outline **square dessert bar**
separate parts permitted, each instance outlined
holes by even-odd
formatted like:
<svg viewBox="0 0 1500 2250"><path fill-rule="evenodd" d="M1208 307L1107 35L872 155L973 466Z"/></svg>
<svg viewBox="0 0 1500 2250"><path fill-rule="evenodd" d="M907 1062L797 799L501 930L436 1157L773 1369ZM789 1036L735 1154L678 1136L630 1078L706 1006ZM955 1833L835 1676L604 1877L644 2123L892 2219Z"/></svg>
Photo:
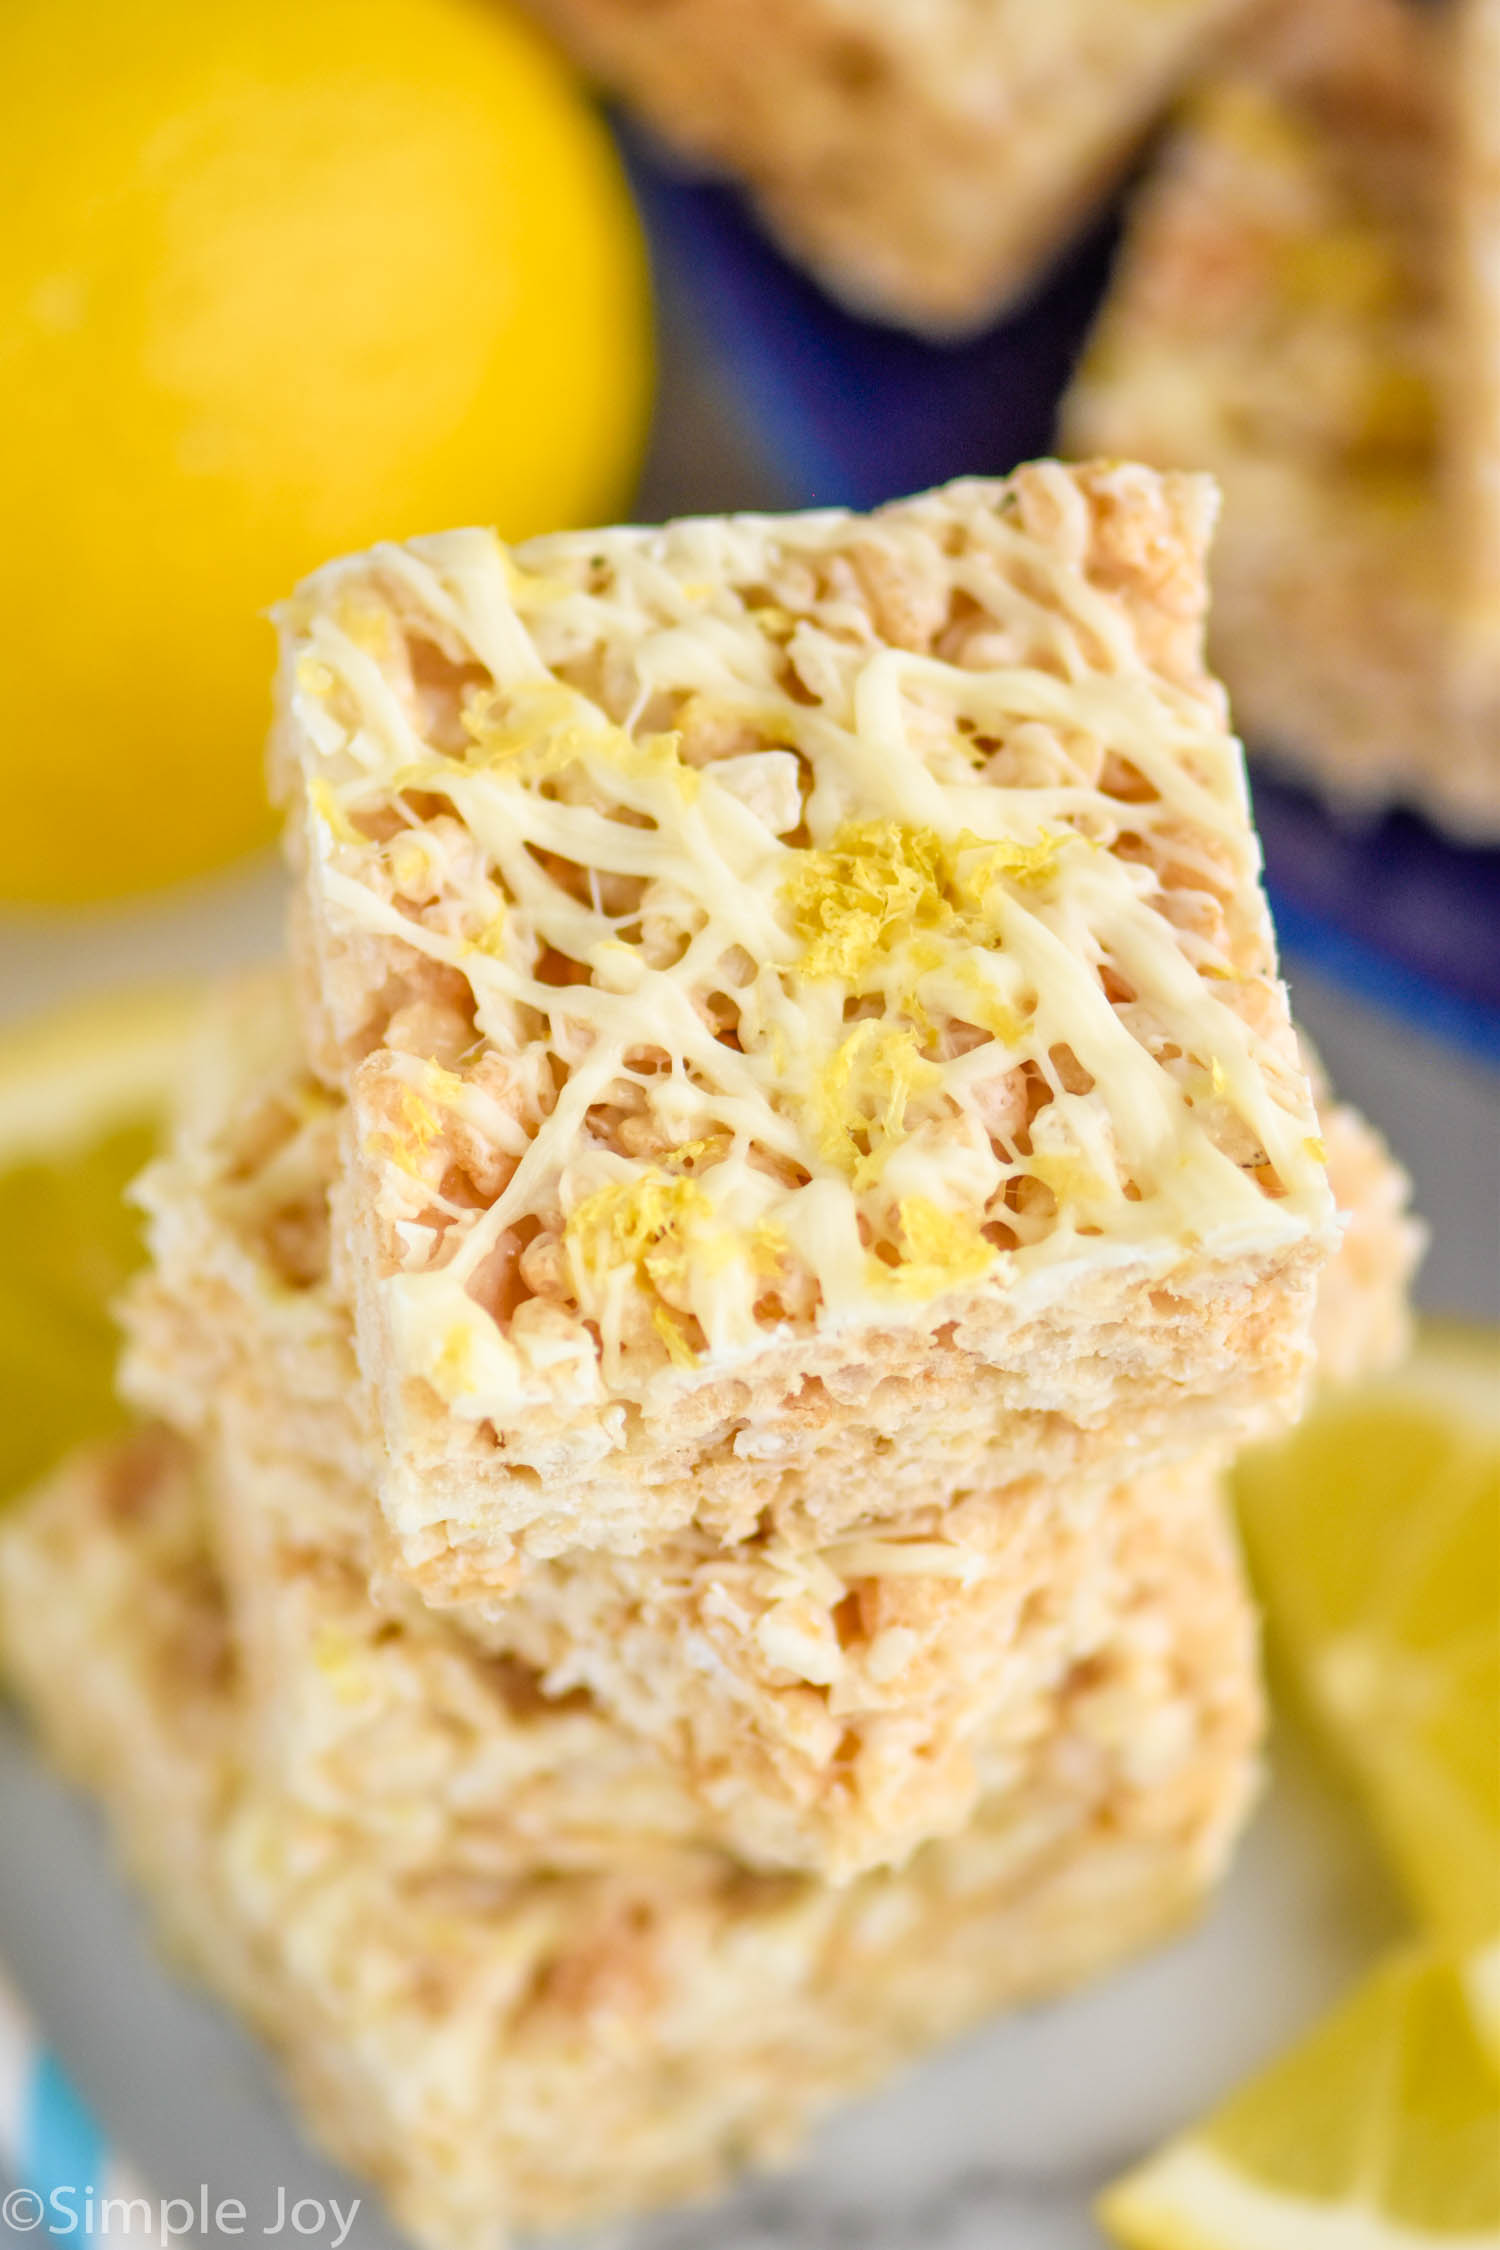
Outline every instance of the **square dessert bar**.
<svg viewBox="0 0 1500 2250"><path fill-rule="evenodd" d="M467 1807L475 1855L515 1859L542 1821L596 1858L621 1848L617 1800L651 1836L679 1832L684 1797L696 1831L755 1865L797 1865L842 1880L959 1827L1026 1746L1048 1732L1071 1678L1092 1659L1134 1594L1131 1555L1143 1528L1201 1508L1215 1487L1216 1456L1060 1491L1031 1478L1000 1493L932 1491L926 1506L809 1548L772 1529L731 1545L687 1528L634 1555L589 1550L526 1564L510 1593L432 1611L392 1567L374 1493L379 1441L362 1417L347 1313L328 1280L326 1210L338 1130L336 1106L301 1067L279 978L233 986L208 1016L194 1065L184 1073L169 1151L142 1183L155 1262L127 1303L126 1383L136 1401L204 1439L220 1554L258 1703L306 1772L305 1793L316 1806L337 1786L352 1805L358 1775L384 1825L419 1851L445 1803Z"/></svg>
<svg viewBox="0 0 1500 2250"><path fill-rule="evenodd" d="M401 2225L431 2250L499 2250L512 2228L572 2225L702 2192L745 2164L782 2159L825 2110L999 2007L1062 1989L1177 1926L1220 1872L1252 1788L1259 1715L1252 1619L1221 1515L1204 1509L1164 1548L1140 1553L1138 1605L1072 1692L1068 1720L1031 1749L1027 1777L954 1839L927 1847L906 1870L836 1890L806 1879L756 1877L720 1854L665 1845L599 1871L480 1872L460 1847L415 1867L404 1844L293 1798L259 1762L257 1726L205 1544L201 1502L179 1452L152 1435L80 1460L0 1524L0 1639L12 1677L63 1763L99 1795L177 1953L276 2047L310 2126L333 2155L374 2179Z"/></svg>
<svg viewBox="0 0 1500 2250"><path fill-rule="evenodd" d="M937 335L979 327L1019 292L1070 231L1082 225L1152 118L1239 0L1076 0L1046 8L1015 0L734 0L530 0L535 12L609 88L623 96L673 146L744 181L775 234L853 308Z"/></svg>
<svg viewBox="0 0 1500 2250"><path fill-rule="evenodd" d="M1061 1680L1088 1657L1117 1610L1131 1525L1197 1506L1211 1461L1059 1489L1031 1480L998 1493L933 1491L926 1507L808 1548L774 1527L731 1545L685 1529L635 1557L599 1551L528 1563L508 1597L466 1600L435 1616L394 1568L374 1497L379 1438L362 1415L347 1313L328 1282L326 1209L338 1135L337 1106L301 1068L280 979L229 987L206 1020L195 1064L182 1078L169 1150L142 1182L155 1263L127 1300L127 1384L139 1405L204 1438L223 1522L220 1545L267 1709L284 1712L283 1732L367 1780L390 1774L384 1809L420 1844L427 1828L411 1778L419 1771L472 1808L476 1853L514 1852L537 1806L570 1801L558 1774L578 1771L568 1746L598 1725L577 1714L578 1693L649 1752L617 1776L622 1794L659 1805L652 1817L671 1834L686 1790L700 1830L755 1864L801 1865L841 1879L955 1828L996 1780L999 1747L1028 1738ZM1320 1277L1316 1338L1321 1378L1368 1373L1397 1355L1418 1234L1405 1214L1406 1182L1378 1139L1347 1106L1321 1103L1331 1182L1346 1223L1340 1254ZM582 1802L578 1836L614 1836ZM295 1659L298 1639L323 1651L327 1665ZM503 1660L477 1672L464 1658L478 1649Z"/></svg>
<svg viewBox="0 0 1500 2250"><path fill-rule="evenodd" d="M691 1522L726 1540L756 1531L769 1498L818 1538L952 1491L1190 1453L1276 1425L1301 1395L1315 1277L1337 1235L1313 1106L1278 981L1239 749L1201 654L1211 487L1123 465L1037 466L854 516L746 517L552 537L512 554L479 530L379 550L320 572L285 609L275 760L301 880L295 931L310 1057L349 1102L334 1243L389 1456L381 1497L403 1567L440 1598L503 1588L517 1550L638 1549Z"/></svg>
<svg viewBox="0 0 1500 2250"><path fill-rule="evenodd" d="M1166 468L1187 463L1219 478L1226 504L1215 556L1210 648L1250 742L1346 805L1413 799L1457 832L1500 834L1500 259L1495 250L1494 80L1483 71L1484 20L1387 0L1282 0L1257 12L1197 89L1136 200L1106 306L1062 414L1065 444L1080 455L1119 450ZM1475 56L1454 72L1455 34Z"/></svg>

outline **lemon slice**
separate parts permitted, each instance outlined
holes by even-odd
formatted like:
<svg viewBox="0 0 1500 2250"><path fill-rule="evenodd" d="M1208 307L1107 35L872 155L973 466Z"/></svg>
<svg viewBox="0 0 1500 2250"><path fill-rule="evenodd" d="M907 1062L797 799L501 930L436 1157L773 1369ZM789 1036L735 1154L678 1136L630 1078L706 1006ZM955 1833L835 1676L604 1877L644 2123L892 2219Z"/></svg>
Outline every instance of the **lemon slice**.
<svg viewBox="0 0 1500 2250"><path fill-rule="evenodd" d="M153 1151L167 1097L180 1071L198 1003L191 993L148 993L75 1006L0 1036L0 1394L0 1504L33 1481L72 1443L107 1432L125 1418L111 1387L118 1340L108 1306L141 1257L140 1224L122 1192Z"/></svg>
<svg viewBox="0 0 1500 2250"><path fill-rule="evenodd" d="M1296 1687L1351 1769L1424 1924L1459 1950L1478 1947L1500 1932L1500 1333L1434 1323L1406 1367L1377 1387L1329 1396L1288 1442L1246 1456L1234 1480L1245 1539L1275 1645Z"/></svg>
<svg viewBox="0 0 1500 2250"><path fill-rule="evenodd" d="M1381 1966L1302 2042L1197 2128L1176 2140L1107 2192L1098 2208L1101 2222L1127 2250L1495 2250L1500 2243L1500 2072L1475 2006L1475 1986L1497 1966L1496 1950L1468 1964L1433 1952L1405 1953Z"/></svg>

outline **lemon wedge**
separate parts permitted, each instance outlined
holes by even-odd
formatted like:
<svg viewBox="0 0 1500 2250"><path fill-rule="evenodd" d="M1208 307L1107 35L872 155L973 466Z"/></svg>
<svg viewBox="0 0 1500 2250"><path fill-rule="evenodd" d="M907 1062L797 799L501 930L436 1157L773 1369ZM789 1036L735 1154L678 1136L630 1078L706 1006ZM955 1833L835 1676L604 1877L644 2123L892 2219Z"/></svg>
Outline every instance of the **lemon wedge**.
<svg viewBox="0 0 1500 2250"><path fill-rule="evenodd" d="M1168 2145L1108 2191L1099 2206L1100 2221L1126 2250L1495 2250L1500 2243L1500 2070L1476 2000L1500 1963L1500 1947L1467 1961L1419 1949L1385 1962L1303 2041L1199 2126Z"/></svg>
<svg viewBox="0 0 1500 2250"><path fill-rule="evenodd" d="M112 1395L117 1336L108 1307L142 1254L139 1223L122 1192L154 1150L167 1097L179 1074L198 1003L191 993L167 992L88 1001L0 1035L0 1239L6 1244L0 1279L0 1503L35 1480L70 1444L105 1433L126 1418Z"/></svg>
<svg viewBox="0 0 1500 2250"><path fill-rule="evenodd" d="M1272 1643L1304 1701L1353 1774L1424 1926L1460 1951L1480 1947L1500 1933L1500 1333L1432 1323L1406 1366L1377 1386L1329 1395L1289 1441L1247 1455L1235 1474L1236 1495L1252 1571L1266 1609Z"/></svg>

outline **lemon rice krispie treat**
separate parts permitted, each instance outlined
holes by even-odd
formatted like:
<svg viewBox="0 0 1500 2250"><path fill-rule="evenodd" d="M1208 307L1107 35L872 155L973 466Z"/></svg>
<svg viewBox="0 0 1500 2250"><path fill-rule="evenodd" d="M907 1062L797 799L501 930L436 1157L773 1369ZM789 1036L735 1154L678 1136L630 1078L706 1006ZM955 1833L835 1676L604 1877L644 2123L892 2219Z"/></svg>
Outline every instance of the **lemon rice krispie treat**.
<svg viewBox="0 0 1500 2250"><path fill-rule="evenodd" d="M275 2045L312 2129L334 2155L375 2180L402 2226L433 2250L496 2250L512 2228L571 2224L700 2192L744 2164L783 2157L825 2109L999 2007L1060 1989L1165 1933L1189 1913L1221 1869L1252 1785L1259 1714L1251 1617L1220 1511L1204 1507L1163 1543L1160 1525L1140 1527L1134 1603L1065 1696L1065 1718L1029 1749L1025 1784L897 1875L871 1875L842 1892L806 1879L757 1877L718 1854L669 1847L596 1872L479 1873L461 1852L414 1869L406 1852L294 1801L256 1763L248 1702L179 1447L151 1435L80 1461L0 1525L0 1632L12 1677L63 1763L98 1792L177 1952Z"/></svg>
<svg viewBox="0 0 1500 2250"><path fill-rule="evenodd" d="M1066 446L1084 456L1102 450L1212 471L1224 488L1224 520L1215 551L1211 650L1252 744L1346 805L1413 799L1460 833L1500 833L1500 647L1493 624L1500 546L1492 453L1500 382L1484 370L1496 347L1482 128L1454 135L1450 24L1405 0L1283 0L1254 18L1233 52L1195 92L1137 201L1108 301L1062 416ZM1493 115L1497 101L1476 60L1465 101ZM1454 170L1467 223L1454 242Z"/></svg>
<svg viewBox="0 0 1500 2250"><path fill-rule="evenodd" d="M400 1568L439 1599L502 1588L517 1550L639 1549L690 1523L730 1541L759 1528L774 1475L777 1511L819 1540L947 1490L1068 1477L1100 1460L1180 1458L1277 1423L1301 1394L1315 1276L1335 1237L1322 1151L1277 972L1239 752L1201 652L1211 488L1123 466L1039 466L856 516L741 518L555 537L510 556L488 532L462 533L331 565L287 606L276 755L301 882L297 940L311 1060L349 1098L334 1242L388 1456L381 1495Z"/></svg>
<svg viewBox="0 0 1500 2250"><path fill-rule="evenodd" d="M504 1712L517 1665L551 1699L582 1689L690 1788L704 1829L756 1864L798 1864L845 1878L967 1818L1001 1737L1024 1736L1059 1677L1097 1638L1117 1599L1120 1537L1134 1514L1188 1505L1213 1464L1191 1463L1056 1488L1031 1479L1000 1492L933 1489L925 1506L809 1546L774 1521L739 1543L685 1528L640 1554L582 1553L527 1564L508 1596L461 1601L437 1620L386 1563L374 1490L377 1437L361 1420L347 1314L328 1281L326 1208L338 1137L337 1110L301 1067L279 979L230 987L210 1012L167 1153L142 1183L155 1262L129 1300L128 1386L140 1404L204 1435L216 1458L228 1549L250 1551L248 1568L228 1567L268 1654L259 1671L308 1707L297 1731L311 1743L336 1739L372 1775L387 1765L399 1799L425 1751L381 1742L388 1712L416 1710L418 1678L457 1684L454 1729L465 1741L462 1788L489 1850L493 1795L482 1776L523 1767L506 1744L487 1745L472 1712ZM1401 1347L1405 1284L1419 1241L1405 1211L1406 1183L1376 1135L1342 1104L1321 1102L1321 1128L1346 1237L1319 1284L1318 1349L1338 1373L1384 1365ZM476 1694L453 1648L461 1640L507 1658ZM360 1649L392 1648L385 1691ZM296 1666L297 1642L318 1641L330 1664ZM539 1726L527 1737L544 1781L547 1737ZM416 1637L380 1640L391 1616Z"/></svg>
<svg viewBox="0 0 1500 2250"><path fill-rule="evenodd" d="M1060 1681L1095 1648L1119 1608L1121 1543L1138 1515L1200 1506L1218 1457L1057 1490L1030 1479L1001 1493L934 1490L925 1506L810 1547L774 1530L728 1545L688 1528L635 1555L593 1551L528 1564L510 1593L432 1612L388 1566L374 1489L377 1438L361 1421L347 1315L328 1279L326 1208L337 1138L336 1108L300 1066L281 980L256 978L229 989L211 1012L184 1085L171 1150L142 1183L156 1263L128 1304L127 1386L138 1402L205 1438L221 1554L262 1704L309 1771L311 1801L373 1790L381 1819L426 1849L417 1774L469 1808L477 1853L516 1857L540 1821L578 1833L578 1852L618 1850L621 1821L609 1801L591 1809L573 1743L589 1726L561 1710L580 1689L655 1758L583 1760L653 1803L654 1832L678 1833L683 1819L657 1769L689 1793L700 1830L754 1864L807 1866L841 1880L961 1825L1002 1756L1037 1733Z"/></svg>
<svg viewBox="0 0 1500 2250"><path fill-rule="evenodd" d="M1085 218L1212 33L1236 12L1239 0L1057 0L1045 9L1016 0L701 0L532 0L535 11L610 88L619 92L675 147L744 181L776 235L854 308L929 334L977 328L1026 286L1042 263Z"/></svg>

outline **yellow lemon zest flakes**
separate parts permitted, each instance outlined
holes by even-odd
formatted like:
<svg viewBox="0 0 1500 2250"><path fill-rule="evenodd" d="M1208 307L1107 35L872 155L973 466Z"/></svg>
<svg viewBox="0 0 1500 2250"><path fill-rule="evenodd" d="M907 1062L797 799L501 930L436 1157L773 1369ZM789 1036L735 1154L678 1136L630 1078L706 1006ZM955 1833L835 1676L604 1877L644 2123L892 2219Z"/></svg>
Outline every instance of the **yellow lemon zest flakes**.
<svg viewBox="0 0 1500 2250"><path fill-rule="evenodd" d="M348 588L339 595L335 608L335 621L346 638L365 653L384 658L390 653L395 633L395 622L387 606L369 591Z"/></svg>
<svg viewBox="0 0 1500 2250"><path fill-rule="evenodd" d="M771 1279L779 1277L788 1259L790 1244L785 1229L776 1221L762 1220L753 1225L748 1239L751 1268L760 1278Z"/></svg>
<svg viewBox="0 0 1500 2250"><path fill-rule="evenodd" d="M474 1340L472 1329L465 1323L457 1321L446 1333L441 1349L429 1372L429 1380L442 1398L453 1400L470 1392L476 1387L473 1364Z"/></svg>
<svg viewBox="0 0 1500 2250"><path fill-rule="evenodd" d="M469 762L509 771L530 782L546 779L573 765L596 763L636 781L669 783L685 800L692 801L702 784L698 771L681 761L679 733L663 731L636 739L624 728L600 719L577 694L553 681L528 685L502 693L492 687L471 689L464 699L460 717L474 755Z"/></svg>
<svg viewBox="0 0 1500 2250"><path fill-rule="evenodd" d="M370 840L356 828L339 802L331 784L320 775L311 781L307 794L313 812L338 843L366 846Z"/></svg>
<svg viewBox="0 0 1500 2250"><path fill-rule="evenodd" d="M951 848L955 871L952 885L961 902L983 915L989 894L1002 879L1028 887L1042 887L1055 871L1062 840L1043 830L1035 842L1028 844L1009 839L1000 841L981 838L966 830L960 834ZM960 870L957 864L961 858L965 863Z"/></svg>
<svg viewBox="0 0 1500 2250"><path fill-rule="evenodd" d="M527 570L517 563L511 550L496 537L508 595L518 612L548 606L577 592L577 588L564 579Z"/></svg>
<svg viewBox="0 0 1500 2250"><path fill-rule="evenodd" d="M678 1367L690 1367L696 1364L697 1355L683 1330L679 1319L659 1300L652 1305L651 1316L653 1327L665 1346L672 1364Z"/></svg>
<svg viewBox="0 0 1500 2250"><path fill-rule="evenodd" d="M842 823L829 848L798 851L783 888L795 933L808 943L799 967L804 974L853 981L877 959L927 932L982 945L995 942L987 901L996 884L1003 880L1036 886L1051 878L1061 841L1045 834L1033 843L985 839L965 830L949 844L934 829L887 821ZM937 967L944 954L925 949L923 969Z"/></svg>
<svg viewBox="0 0 1500 2250"><path fill-rule="evenodd" d="M398 1101L399 1123L391 1129L374 1133L367 1144L372 1153L384 1156L414 1176L421 1177L419 1160L432 1148L444 1131L444 1117L435 1101L413 1087L403 1087ZM424 1075L432 1095L462 1089L457 1075L431 1064Z"/></svg>
<svg viewBox="0 0 1500 2250"><path fill-rule="evenodd" d="M1094 1168L1083 1158L1075 1154L1036 1152L1024 1159L1025 1170L1053 1192L1059 1206L1084 1204L1097 1198L1105 1185Z"/></svg>
<svg viewBox="0 0 1500 2250"><path fill-rule="evenodd" d="M944 845L935 831L891 821L845 822L837 829L831 849L798 851L783 889L796 934L809 942L799 967L809 976L835 976L851 982L881 954L918 931L947 928L955 917L944 891Z"/></svg>
<svg viewBox="0 0 1500 2250"><path fill-rule="evenodd" d="M680 1143L663 1153L661 1163L676 1174L691 1165L698 1165L707 1160L716 1160L722 1157L730 1144L730 1136L724 1133L713 1133Z"/></svg>
<svg viewBox="0 0 1500 2250"><path fill-rule="evenodd" d="M733 1236L714 1222L713 1205L696 1180L653 1168L634 1180L610 1182L577 1204L564 1225L564 1244L582 1278L596 1284L623 1268L633 1268L638 1287L655 1297L650 1316L675 1365L692 1364L694 1358L674 1307L661 1301L665 1290L684 1287L693 1272L707 1272L732 1260L740 1250Z"/></svg>
<svg viewBox="0 0 1500 2250"><path fill-rule="evenodd" d="M966 1011L971 1020L1003 1044L1013 1046L1020 1044L1027 1031L1027 1018L996 993L987 977L971 960L958 963L957 980L970 997Z"/></svg>
<svg viewBox="0 0 1500 2250"><path fill-rule="evenodd" d="M984 1238L975 1221L943 1209L924 1196L903 1197L896 1208L904 1253L900 1266L888 1267L879 1259L870 1259L871 1280L903 1296L926 1299L954 1286L977 1279L993 1266L997 1253Z"/></svg>
<svg viewBox="0 0 1500 2250"><path fill-rule="evenodd" d="M878 1177L888 1152L906 1136L906 1109L914 1095L941 1086L942 1071L922 1056L914 1033L868 1020L858 1023L819 1073L812 1091L811 1107L814 1141L820 1154L847 1174L858 1189ZM866 1135L867 1149L860 1149L857 1134Z"/></svg>
<svg viewBox="0 0 1500 2250"><path fill-rule="evenodd" d="M481 953L494 958L503 958L507 943L507 918L502 909L494 915L468 944L466 950Z"/></svg>
<svg viewBox="0 0 1500 2250"><path fill-rule="evenodd" d="M1326 1166L1328 1162L1328 1155L1325 1141L1322 1136L1307 1136L1303 1142L1303 1147L1314 1162Z"/></svg>

